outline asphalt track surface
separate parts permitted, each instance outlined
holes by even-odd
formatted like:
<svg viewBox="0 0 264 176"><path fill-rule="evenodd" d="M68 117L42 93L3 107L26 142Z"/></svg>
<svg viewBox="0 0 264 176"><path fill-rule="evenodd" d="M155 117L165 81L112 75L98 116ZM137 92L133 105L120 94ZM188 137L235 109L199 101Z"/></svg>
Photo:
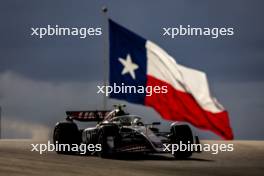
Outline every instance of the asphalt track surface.
<svg viewBox="0 0 264 176"><path fill-rule="evenodd" d="M189 160L176 160L169 155L151 155L144 157L127 157L119 159L104 159L94 156L81 156L59 155L54 152L50 152L42 155L36 152L30 152L31 148L30 143L36 143L36 141L16 140L0 140L0 175L3 176L13 175L42 176L70 176L74 175L83 176L81 175L90 176L144 176L190 176L194 175L209 176L244 175L257 175L261 176L264 175L264 141L228 141L234 143L234 152L222 152L216 155L207 152L194 154ZM203 143L224 143L224 141L203 141Z"/></svg>

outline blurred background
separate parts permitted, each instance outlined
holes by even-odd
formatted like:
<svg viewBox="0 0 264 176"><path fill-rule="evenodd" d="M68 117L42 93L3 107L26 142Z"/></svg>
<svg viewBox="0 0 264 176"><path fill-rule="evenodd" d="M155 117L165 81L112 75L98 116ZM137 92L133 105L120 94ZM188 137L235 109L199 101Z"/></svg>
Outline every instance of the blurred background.
<svg viewBox="0 0 264 176"><path fill-rule="evenodd" d="M56 122L65 118L65 110L85 110L102 109L103 95L96 94L98 85L103 85L103 65L105 41L104 35L100 36L92 36L82 39L72 36L56 36L39 39L31 35L30 27L45 27L49 25L56 25L68 27L104 27L105 20L101 12L102 5L107 6L109 10L108 14L113 20L144 37L155 42L163 48L181 64L186 66L205 71L208 77L212 93L224 106L229 112L232 127L234 131L235 139L264 139L263 117L264 111L264 33L263 8L264 2L260 0L236 0L230 1L202 0L198 1L192 0L138 1L118 1L80 0L76 1L66 0L48 0L44 1L36 0L1 0L0 5L0 104L2 108L2 138L30 138L45 139L49 137ZM172 39L162 36L164 27L175 27L188 24L194 27L234 27L235 36L224 36L214 39L207 37L183 36ZM169 130L169 123L161 120L161 118L155 111L148 107L126 103L128 112L144 116L147 122L158 121L162 122L161 129ZM199 130L194 128L196 134L200 135L204 139L220 139L215 135L206 131ZM111 109L113 104L122 102L109 99L107 108ZM103 35L107 31L103 28Z"/></svg>

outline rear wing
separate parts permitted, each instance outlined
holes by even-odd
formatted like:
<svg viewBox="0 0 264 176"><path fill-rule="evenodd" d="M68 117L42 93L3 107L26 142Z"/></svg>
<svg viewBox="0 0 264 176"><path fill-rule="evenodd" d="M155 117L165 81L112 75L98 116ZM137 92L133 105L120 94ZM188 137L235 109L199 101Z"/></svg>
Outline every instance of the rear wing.
<svg viewBox="0 0 264 176"><path fill-rule="evenodd" d="M95 121L100 122L98 121L103 121L108 114L112 112L107 110L97 111L97 110L95 111L66 111L67 119L68 120L74 120L86 122L90 122Z"/></svg>

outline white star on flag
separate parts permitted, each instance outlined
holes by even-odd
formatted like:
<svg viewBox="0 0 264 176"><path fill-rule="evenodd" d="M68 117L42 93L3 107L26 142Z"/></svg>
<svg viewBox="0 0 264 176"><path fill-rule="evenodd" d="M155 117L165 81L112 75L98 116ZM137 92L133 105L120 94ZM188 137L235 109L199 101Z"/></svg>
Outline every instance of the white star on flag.
<svg viewBox="0 0 264 176"><path fill-rule="evenodd" d="M129 54L128 54L126 58L126 60L122 58L119 58L119 60L124 67L121 74L123 75L129 73L133 79L136 79L135 70L139 68L137 64L133 63L131 58Z"/></svg>

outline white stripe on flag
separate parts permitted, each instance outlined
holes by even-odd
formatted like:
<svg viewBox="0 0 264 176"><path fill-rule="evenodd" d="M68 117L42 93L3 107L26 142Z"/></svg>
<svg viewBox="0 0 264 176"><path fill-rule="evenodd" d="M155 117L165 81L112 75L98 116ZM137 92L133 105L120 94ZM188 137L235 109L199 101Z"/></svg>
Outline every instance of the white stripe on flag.
<svg viewBox="0 0 264 176"><path fill-rule="evenodd" d="M204 72L186 67L179 64L165 51L157 45L150 41L146 41L147 59L147 74L167 83L174 87L177 91L187 92L193 95L199 105L205 110L215 113L220 112L224 110L223 106L219 103L217 101L214 97L211 97L207 80L206 75Z"/></svg>

